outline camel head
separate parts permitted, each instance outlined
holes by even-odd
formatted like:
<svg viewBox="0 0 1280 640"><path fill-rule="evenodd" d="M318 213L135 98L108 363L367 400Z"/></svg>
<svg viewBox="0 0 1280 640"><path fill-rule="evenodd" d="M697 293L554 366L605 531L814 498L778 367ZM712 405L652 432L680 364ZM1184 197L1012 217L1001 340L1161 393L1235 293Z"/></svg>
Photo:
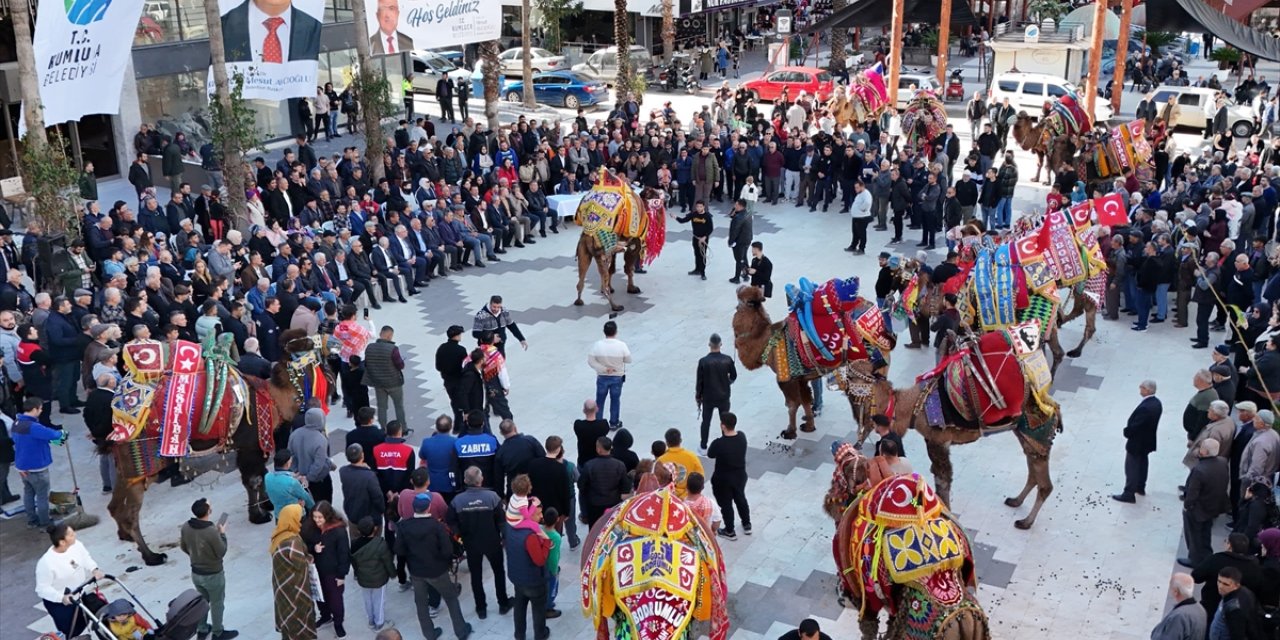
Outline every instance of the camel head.
<svg viewBox="0 0 1280 640"><path fill-rule="evenodd" d="M862 492L870 488L870 468L869 459L860 452L858 448L847 442L832 445L836 468L833 473L830 487L824 499L823 507L826 514L839 525L844 512Z"/></svg>
<svg viewBox="0 0 1280 640"><path fill-rule="evenodd" d="M1040 137L1041 125L1034 123L1029 115L1024 111L1019 111L1012 129L1012 133L1014 138L1023 149L1029 151L1034 149Z"/></svg>

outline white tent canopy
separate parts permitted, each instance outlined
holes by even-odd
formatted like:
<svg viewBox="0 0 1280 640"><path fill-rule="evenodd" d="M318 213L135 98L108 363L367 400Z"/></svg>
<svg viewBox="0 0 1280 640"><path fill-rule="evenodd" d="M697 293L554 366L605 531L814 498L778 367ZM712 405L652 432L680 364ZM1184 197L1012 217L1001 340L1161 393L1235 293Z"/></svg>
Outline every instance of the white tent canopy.
<svg viewBox="0 0 1280 640"><path fill-rule="evenodd" d="M1084 33L1086 38L1090 37L1093 31L1093 25L1097 7L1096 3L1092 3L1080 7L1072 11L1059 22L1064 23L1079 24L1084 26ZM1109 10L1105 12L1106 17L1104 25L1104 40L1114 40L1118 38L1120 30L1120 18L1113 12Z"/></svg>

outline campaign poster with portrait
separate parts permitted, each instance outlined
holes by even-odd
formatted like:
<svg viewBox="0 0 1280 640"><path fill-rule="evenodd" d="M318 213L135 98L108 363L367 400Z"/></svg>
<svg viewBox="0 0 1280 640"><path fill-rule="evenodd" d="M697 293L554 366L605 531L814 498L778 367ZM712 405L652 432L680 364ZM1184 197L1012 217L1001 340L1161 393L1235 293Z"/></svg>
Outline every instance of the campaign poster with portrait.
<svg viewBox="0 0 1280 640"><path fill-rule="evenodd" d="M35 68L45 123L51 125L77 120L88 114L118 114L122 84L131 50L132 35L142 10L142 1L80 0L42 3L38 12L33 41Z"/></svg>
<svg viewBox="0 0 1280 640"><path fill-rule="evenodd" d="M392 55L407 51L461 45L497 39L501 34L502 0L365 0L369 34L369 46L371 55Z"/></svg>
<svg viewBox="0 0 1280 640"><path fill-rule="evenodd" d="M234 78L237 74L243 77L243 97L250 99L278 100L296 97L311 97L315 92L324 5L324 0L218 0L222 27L228 76ZM211 94L213 81L211 72L209 81Z"/></svg>

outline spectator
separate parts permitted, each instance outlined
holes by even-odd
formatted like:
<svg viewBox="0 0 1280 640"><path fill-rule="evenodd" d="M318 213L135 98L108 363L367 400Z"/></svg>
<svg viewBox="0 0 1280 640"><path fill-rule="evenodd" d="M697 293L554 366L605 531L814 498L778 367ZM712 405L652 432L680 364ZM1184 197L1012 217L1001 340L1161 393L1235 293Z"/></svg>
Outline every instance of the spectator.
<svg viewBox="0 0 1280 640"><path fill-rule="evenodd" d="M708 343L709 353L698 361L696 371L695 400L699 407L701 419L699 452L705 455L707 450L711 415L714 410L721 419L730 408L731 386L736 380L737 372L732 358L721 353L721 339L719 334L712 333Z"/></svg>
<svg viewBox="0 0 1280 640"><path fill-rule="evenodd" d="M393 496L410 487L410 474L417 466L414 449L404 439L404 425L399 421L393 421L388 424L386 441L374 447L373 461L381 489L384 495ZM449 483L445 482L440 485L446 488Z"/></svg>
<svg viewBox="0 0 1280 640"><path fill-rule="evenodd" d="M84 545L78 541L76 531L66 523L56 523L46 527L52 545L41 557L36 566L36 592L40 597L58 632L69 638L80 634L87 627L87 619L80 612L68 591L78 588L91 579L100 580L105 576ZM102 600L91 590L85 593L84 598Z"/></svg>
<svg viewBox="0 0 1280 640"><path fill-rule="evenodd" d="M711 443L707 456L715 461L715 466L711 479L713 493L721 511L724 527L716 531L720 536L732 540L736 540L734 506L742 520L743 532L748 535L752 534L749 506L745 496L745 488L747 480L746 461L747 440L745 436L737 431L737 416L730 411L720 416L721 436ZM668 440L668 450L662 459L668 459L671 453L671 446Z"/></svg>
<svg viewBox="0 0 1280 640"><path fill-rule="evenodd" d="M338 470L343 496L343 510L351 521L357 522L369 517L376 525L380 525L386 508L387 494L381 487L377 473L370 468L365 460L363 450L359 444L350 444L344 452L349 464Z"/></svg>
<svg viewBox="0 0 1280 640"><path fill-rule="evenodd" d="M672 428L665 431L664 438L667 450L656 462L660 463L670 463L675 465L674 481L677 495L682 499L687 496L685 481L689 473L696 472L705 474L701 462L697 456L681 446L683 437L678 429Z"/></svg>
<svg viewBox="0 0 1280 640"><path fill-rule="evenodd" d="M397 421L405 422L409 419L405 411L403 392L405 363L398 346L394 341L394 329L390 326L383 326L380 331L378 340L366 347L364 384L374 388L377 401L379 423L386 424L388 420L387 406L389 398L394 403Z"/></svg>
<svg viewBox="0 0 1280 640"><path fill-rule="evenodd" d="M364 518L356 524L359 536L351 545L351 562L356 582L361 587L367 622L370 630L377 631L393 626L394 622L384 617L384 601L386 585L395 574L395 564L387 543L380 534L372 518Z"/></svg>
<svg viewBox="0 0 1280 640"><path fill-rule="evenodd" d="M559 618L562 612L555 608L555 599L558 595L559 581L559 565L562 542L562 537L555 527L561 518L558 511L553 507L544 508L541 520L542 532L551 542L551 548L548 554L546 563L547 579L547 598L545 619Z"/></svg>
<svg viewBox="0 0 1280 640"><path fill-rule="evenodd" d="M504 487L504 495L510 496L512 482L516 476L526 473L529 463L547 454L541 443L531 436L519 433L516 424L511 420L503 420L498 427L503 440L494 457L494 470L499 478L499 486Z"/></svg>
<svg viewBox="0 0 1280 640"><path fill-rule="evenodd" d="M283 509L290 504L300 504L308 514L314 507L314 498L303 486L301 480L305 477L292 471L293 465L293 454L288 448L283 448L276 451L274 455L274 470L266 474L264 481L264 489L274 508L273 516L278 520Z"/></svg>
<svg viewBox="0 0 1280 640"><path fill-rule="evenodd" d="M1259 622L1261 615L1254 592L1242 584L1242 573L1238 568L1228 566L1218 572L1217 583L1223 599L1210 623L1210 639L1215 640L1249 640L1262 637L1262 632Z"/></svg>
<svg viewBox="0 0 1280 640"><path fill-rule="evenodd" d="M449 570L454 546L444 525L430 515L429 511L433 498L429 493L418 493L413 500L413 517L398 522L395 548L396 554L406 557L413 588L418 620L426 640L436 640L444 632L431 621L428 587L434 588L441 596L448 607L455 634L458 640L467 640L473 630L463 617L458 600L458 590L450 578Z"/></svg>
<svg viewBox="0 0 1280 640"><path fill-rule="evenodd" d="M375 449L386 440L386 433L375 421L377 415L374 409L370 407L365 407L356 411L356 428L347 432L345 441L347 446L358 443L364 451L366 461L376 460Z"/></svg>
<svg viewBox="0 0 1280 640"><path fill-rule="evenodd" d="M598 417L598 404L593 400L584 400L583 409L583 417L575 421L573 427L577 442L578 454L577 463L580 468L597 455L597 443L600 437L608 436L610 432L610 424L605 420Z"/></svg>
<svg viewBox="0 0 1280 640"><path fill-rule="evenodd" d="M617 338L617 324L613 321L607 321L603 327L604 338L594 343L590 349L587 360L589 365L596 373L596 406L603 407L607 397L610 404L610 425L612 429L619 429L622 425L620 418L620 398L626 375L626 368L631 362L631 354L626 344Z"/></svg>
<svg viewBox="0 0 1280 640"><path fill-rule="evenodd" d="M325 415L322 409L317 407L306 410L302 428L296 429L289 435L288 448L293 456L294 470L307 479L309 492L316 501L328 501L332 499L332 480L329 473L337 468L330 459L329 444L325 429Z"/></svg>
<svg viewBox="0 0 1280 640"><path fill-rule="evenodd" d="M1170 592L1175 604L1153 630L1150 637L1154 640L1203 640L1207 635L1206 610L1196 602L1194 581L1188 573L1175 573L1170 580Z"/></svg>
<svg viewBox="0 0 1280 640"><path fill-rule="evenodd" d="M528 621L528 610L531 605L535 640L549 638L550 632L545 623L547 611L549 574L547 563L552 546L552 542L540 525L543 515L540 503L534 497L521 512L522 520L517 524L506 523L503 539L509 571L509 577L514 587L514 636L516 640L525 640Z"/></svg>
<svg viewBox="0 0 1280 640"><path fill-rule="evenodd" d="M548 436L545 442L545 455L529 462L526 471L532 484L532 495L538 498L544 506L544 513L553 509L556 514L568 514L572 498L572 484L565 466L563 442L559 436ZM562 527L563 521L549 523L558 530Z"/></svg>
<svg viewBox="0 0 1280 640"><path fill-rule="evenodd" d="M50 478L49 470L52 465L51 443L61 446L65 442L67 435L65 431L48 427L39 422L38 417L42 412L43 402L41 398L28 396L22 404L23 411L17 417L11 430L15 453L14 465L21 477L23 488L23 505L29 527L42 529L50 526L49 505ZM53 541L56 548L58 539ZM60 597L53 602L61 602Z"/></svg>
<svg viewBox="0 0 1280 640"><path fill-rule="evenodd" d="M1210 439L1201 443L1197 449L1199 460L1191 470L1187 479L1183 510L1184 532L1188 549L1188 557L1178 559L1178 563L1189 568L1198 567L1211 553L1210 538L1212 525L1217 516L1228 510L1228 499L1229 471L1226 460L1218 456L1220 442Z"/></svg>
<svg viewBox="0 0 1280 640"><path fill-rule="evenodd" d="M448 515L450 527L462 537L477 615L481 619L487 618L487 600L484 588L483 564L487 560L494 575L494 580L500 616L510 611L512 605L508 596L502 549L503 517L504 509L501 498L493 491L483 486L483 475L479 467L469 467L463 475L466 488L451 500Z"/></svg>
<svg viewBox="0 0 1280 640"><path fill-rule="evenodd" d="M271 539L270 550L272 557L272 586L274 598L275 625L282 638L316 638L315 604L313 600L310 576L311 558L307 550L307 544L301 537L302 519L305 512L299 504L287 504L278 513L276 527Z"/></svg>
<svg viewBox="0 0 1280 640"><path fill-rule="evenodd" d="M581 502L581 521L590 528L609 509L621 502L624 496L631 492L632 484L625 464L612 456L613 442L608 436L601 436L597 441L595 457L580 467L579 494Z"/></svg>
<svg viewBox="0 0 1280 640"><path fill-rule="evenodd" d="M461 475L459 471L459 458L456 445L457 439L451 432L453 428L452 420L448 416L442 415L436 419L434 432L423 440L419 453L420 464L429 470L432 485L450 504L458 488Z"/></svg>
<svg viewBox="0 0 1280 640"><path fill-rule="evenodd" d="M798 629L792 630L780 636L778 640L831 640L830 636L822 632L817 621L811 618L807 618L801 622Z"/></svg>
<svg viewBox="0 0 1280 640"><path fill-rule="evenodd" d="M1143 380L1139 386L1139 392L1142 399L1129 417L1123 433L1126 440L1125 451L1125 484L1122 493L1111 496L1119 502L1136 503L1136 495L1144 495L1148 473L1148 456L1157 449L1157 430L1162 411L1162 405L1159 399L1155 397L1156 383L1152 380Z"/></svg>
<svg viewBox="0 0 1280 640"><path fill-rule="evenodd" d="M346 635L344 597L345 579L350 570L350 546L347 523L328 501L323 500L318 502L309 522L303 525L301 535L311 553L323 597L318 608L321 616L316 622L316 628L333 621L336 636L343 639Z"/></svg>
<svg viewBox="0 0 1280 640"><path fill-rule="evenodd" d="M191 509L193 516L182 527L180 537L180 547L190 558L192 584L209 603L212 625L207 617L201 620L196 633L200 636L211 636L215 640L228 640L239 635L239 631L224 629L223 620L226 592L226 580L223 563L227 551L226 522L211 523L212 507L207 499L201 498L193 503Z"/></svg>

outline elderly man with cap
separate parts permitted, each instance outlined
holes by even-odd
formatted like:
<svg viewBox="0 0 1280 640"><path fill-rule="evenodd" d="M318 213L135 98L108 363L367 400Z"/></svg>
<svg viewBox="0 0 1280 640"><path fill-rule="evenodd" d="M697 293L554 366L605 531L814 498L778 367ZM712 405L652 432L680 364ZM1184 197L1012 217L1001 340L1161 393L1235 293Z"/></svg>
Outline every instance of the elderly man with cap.
<svg viewBox="0 0 1280 640"><path fill-rule="evenodd" d="M1257 412L1253 422L1254 431L1242 451L1238 478L1243 483L1258 481L1271 482L1274 476L1280 469L1280 435L1274 427L1275 417L1273 411L1265 409Z"/></svg>
<svg viewBox="0 0 1280 640"><path fill-rule="evenodd" d="M1148 455L1157 450L1157 427L1162 414L1162 404L1156 396L1156 383L1152 380L1143 380L1139 386L1139 392L1142 399L1131 414L1123 432L1126 439L1125 476L1125 487L1121 494L1111 496L1118 501L1128 503L1136 503L1135 495L1145 495L1145 488L1148 475Z"/></svg>
<svg viewBox="0 0 1280 640"><path fill-rule="evenodd" d="M900 259L883 250L878 257L878 263L880 267L875 284L875 294L877 306L884 311L883 316L886 328L889 332L893 332L891 315L888 311L888 299L893 292L902 289L896 273L900 265Z"/></svg>
<svg viewBox="0 0 1280 640"><path fill-rule="evenodd" d="M91 340L84 350L81 365L81 383L87 391L95 388L95 378L92 373L94 366L101 361L104 353L109 351L115 352L109 343L113 340L118 340L120 334L115 324L98 323L91 326L89 333Z"/></svg>
<svg viewBox="0 0 1280 640"><path fill-rule="evenodd" d="M458 599L459 590L449 574L453 553L453 542L445 525L431 515L430 510L433 499L429 492L417 493L413 500L413 517L396 522L395 554L405 558L413 590L417 615L423 635L429 640L435 640L443 635L443 630L433 625L429 603L429 589L433 588L438 592L448 608L454 632L458 640L466 640L473 630L463 617Z"/></svg>
<svg viewBox="0 0 1280 640"><path fill-rule="evenodd" d="M1229 466L1227 460L1219 456L1219 440L1207 439L1200 443L1197 452L1198 459L1188 475L1183 503L1183 520L1184 532L1189 556L1177 559L1178 564L1193 569L1212 554L1211 537L1212 525L1217 516L1228 510ZM1264 413L1270 415L1270 411L1262 411L1259 417Z"/></svg>
<svg viewBox="0 0 1280 640"><path fill-rule="evenodd" d="M1215 400L1210 403L1207 411L1208 423L1189 445L1187 453L1184 458L1183 463L1189 468L1195 467L1198 463L1198 457L1197 453L1200 445L1209 440L1218 441L1218 457L1225 462L1229 461L1235 429L1235 424L1230 415L1230 405L1221 400Z"/></svg>

